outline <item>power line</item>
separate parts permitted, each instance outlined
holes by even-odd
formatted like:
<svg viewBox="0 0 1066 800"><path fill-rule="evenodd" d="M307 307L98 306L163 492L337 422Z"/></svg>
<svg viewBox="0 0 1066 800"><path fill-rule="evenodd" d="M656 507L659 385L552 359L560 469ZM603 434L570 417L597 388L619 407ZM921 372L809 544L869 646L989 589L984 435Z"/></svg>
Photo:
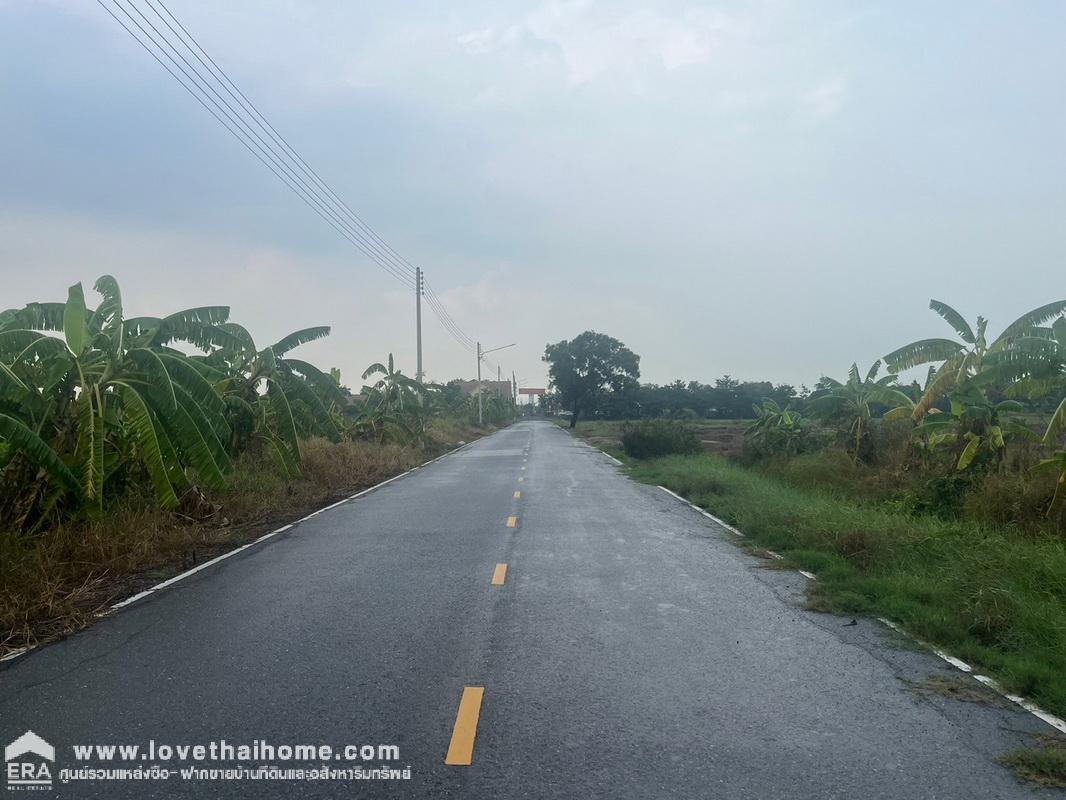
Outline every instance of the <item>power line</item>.
<svg viewBox="0 0 1066 800"><path fill-rule="evenodd" d="M317 214L380 267L410 287L414 287L413 275L386 260L369 240L319 191L300 175L260 136L257 141L244 116L221 96L206 77L189 62L172 42L129 0L128 5L145 21L143 25L117 0L112 0L115 7L140 31L140 36L102 0L97 0L98 4L222 125L248 150ZM145 24L155 32L154 37Z"/></svg>
<svg viewBox="0 0 1066 800"><path fill-rule="evenodd" d="M152 21L133 0L96 0L101 7L239 142L320 217L378 266L409 288L415 288L416 268L393 248L351 208L278 131L172 12L163 0L144 0L144 4L162 24L164 30ZM426 283L423 294L430 309L445 331L466 351L475 352L476 342L460 328L432 287ZM115 13L112 6L123 14L133 27Z"/></svg>
<svg viewBox="0 0 1066 800"><path fill-rule="evenodd" d="M455 323L434 293L427 287L426 298L430 308L442 326L460 346L472 354L475 350L475 342Z"/></svg>
<svg viewBox="0 0 1066 800"><path fill-rule="evenodd" d="M427 301L431 309L440 322L442 326L458 343L466 349L472 349L473 343L449 317L446 312L436 299L427 296Z"/></svg>
<svg viewBox="0 0 1066 800"><path fill-rule="evenodd" d="M203 66L220 78L219 82L229 95L245 109L253 121L280 147L286 152L317 185L321 187L332 200L339 204L362 232L368 236L391 263L402 269L414 271L415 267L398 253L367 224L331 187L300 155L276 129L205 50L196 39L174 15L162 0L155 0L182 32L177 32L152 4L152 0L145 1L179 38L187 37L188 41L182 40ZM206 58L210 66L201 59L199 54Z"/></svg>
<svg viewBox="0 0 1066 800"><path fill-rule="evenodd" d="M430 285L425 286L427 300L443 325L450 330L460 343L472 350L475 343L474 339L461 330L458 325L446 310L442 301Z"/></svg>

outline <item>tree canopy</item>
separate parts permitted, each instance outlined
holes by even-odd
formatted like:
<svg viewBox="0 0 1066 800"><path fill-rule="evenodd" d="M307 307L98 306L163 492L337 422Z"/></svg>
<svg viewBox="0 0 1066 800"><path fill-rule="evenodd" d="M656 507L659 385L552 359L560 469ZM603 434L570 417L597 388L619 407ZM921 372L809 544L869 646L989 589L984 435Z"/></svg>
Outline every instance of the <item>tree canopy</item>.
<svg viewBox="0 0 1066 800"><path fill-rule="evenodd" d="M564 340L546 347L543 360L549 364L549 375L563 405L571 410L571 428L575 425L582 411L587 411L594 400L606 390L620 394L635 387L639 374L639 357L618 340L610 336L592 331L585 331L570 341Z"/></svg>

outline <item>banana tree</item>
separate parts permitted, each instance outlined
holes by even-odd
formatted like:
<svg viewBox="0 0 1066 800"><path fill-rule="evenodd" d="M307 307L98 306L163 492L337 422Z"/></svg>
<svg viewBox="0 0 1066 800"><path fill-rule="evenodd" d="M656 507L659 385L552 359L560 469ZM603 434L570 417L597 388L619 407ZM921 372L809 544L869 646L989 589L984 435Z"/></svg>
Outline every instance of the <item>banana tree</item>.
<svg viewBox="0 0 1066 800"><path fill-rule="evenodd" d="M1026 429L1017 422L1004 419L1007 413L1021 411L1022 407L1016 400L1006 400L996 403L990 402L976 386L969 385L953 393L949 413L941 413L935 408L915 430L916 434L925 438L929 449L955 445L959 453L955 469L962 471L981 463L1002 463L1008 436L1012 433L1025 435Z"/></svg>
<svg viewBox="0 0 1066 800"><path fill-rule="evenodd" d="M878 406L886 408L884 415L888 420L909 414L914 405L910 397L894 385L896 377L891 374L877 378L881 363L879 359L870 368L862 379L856 363L852 365L846 382L842 383L831 378L822 378L828 385L827 392L812 399L811 406L816 415L834 421L843 426L848 438L846 448L852 456L853 461L857 464L868 443L874 411Z"/></svg>
<svg viewBox="0 0 1066 800"><path fill-rule="evenodd" d="M937 363L935 375L912 411L912 418L917 422L945 395L981 373L988 365L989 357L1006 351L1038 326L1066 312L1066 300L1056 301L1029 311L1007 326L999 336L989 342L987 335L987 320L978 316L976 326L972 328L962 315L949 305L935 299L930 301L930 308L943 318L958 334L959 339L933 338L918 340L895 350L883 358L890 371L896 373L919 365Z"/></svg>
<svg viewBox="0 0 1066 800"><path fill-rule="evenodd" d="M788 408L783 408L774 400L767 398L759 404L752 404L756 419L745 431L745 439L767 455L794 455L799 449L804 433L804 420L801 412Z"/></svg>
<svg viewBox="0 0 1066 800"><path fill-rule="evenodd" d="M362 374L362 379L366 380L377 375L383 376L371 387L375 399L386 411L397 410L402 411L404 407L405 397L409 403L416 400L422 393L424 386L396 369L393 354L389 353L387 361L387 365L377 362L370 365Z"/></svg>
<svg viewBox="0 0 1066 800"><path fill-rule="evenodd" d="M1037 473L1044 472L1058 473L1054 494L1047 512L1048 518L1055 519L1060 515L1066 501L1066 447L1055 452L1048 458L1041 461L1033 467L1033 472Z"/></svg>
<svg viewBox="0 0 1066 800"><path fill-rule="evenodd" d="M70 286L66 303L32 304L0 313L0 358L3 368L0 439L8 445L4 473L18 469L20 464L32 464L50 478L50 483L36 483L28 489L43 513L52 507L61 490L76 496L92 508L102 508L108 483L128 467L130 458L142 467L150 479L160 503L169 509L178 505L178 495L195 479L209 486L220 486L232 464L223 444L229 436L222 398L186 355L162 346L141 328L124 320L121 293L115 278L104 275L93 286L103 299L94 311L87 307L81 283ZM209 316L215 320L229 311L215 308L208 316L195 309L167 319L173 339L183 337L182 324ZM24 521L31 505L25 504L19 523ZM49 331L62 332L62 338L45 334Z"/></svg>
<svg viewBox="0 0 1066 800"><path fill-rule="evenodd" d="M1059 447L1049 458L1040 462L1034 467L1034 471L1058 471L1055 494L1048 510L1048 516L1053 519L1061 512L1066 499L1066 447L1061 446L1060 439L1061 434L1066 428L1066 397L1064 397L1052 414L1042 440L1043 444L1052 448ZM1044 343L1039 347L1045 361L1052 364L1052 376L1042 378L1045 386L1055 387L1061 390L1066 380L1066 320L1058 319L1049 331L1034 331L1034 339Z"/></svg>
<svg viewBox="0 0 1066 800"><path fill-rule="evenodd" d="M381 441L391 429L406 439L422 437L425 431L425 415L423 405L425 386L396 369L393 354L389 353L386 363L376 362L367 367L362 375L363 381L381 375L375 383L364 387L363 394L365 398L363 412L357 421L357 426Z"/></svg>
<svg viewBox="0 0 1066 800"><path fill-rule="evenodd" d="M232 427L231 449L242 450L252 441L261 441L267 445L284 471L291 475L299 475L301 458L300 438L319 434L337 442L340 438L339 422L329 408L346 404L346 399L335 379L304 360L284 357L297 346L329 336L330 327L321 326L295 330L274 344L260 350L247 330L236 323L225 322L217 326L218 332L208 331L204 340L222 344L205 355L196 359L206 373L215 375Z"/></svg>

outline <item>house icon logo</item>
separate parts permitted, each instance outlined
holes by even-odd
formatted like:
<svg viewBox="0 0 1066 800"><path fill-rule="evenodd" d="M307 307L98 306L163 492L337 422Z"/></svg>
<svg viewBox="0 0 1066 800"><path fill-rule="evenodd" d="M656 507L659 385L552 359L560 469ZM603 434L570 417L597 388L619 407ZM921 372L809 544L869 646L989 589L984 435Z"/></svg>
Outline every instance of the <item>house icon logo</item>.
<svg viewBox="0 0 1066 800"><path fill-rule="evenodd" d="M17 788L47 790L52 788L52 779L50 765L55 759L55 748L32 731L28 731L5 747L4 752L6 782L9 789Z"/></svg>

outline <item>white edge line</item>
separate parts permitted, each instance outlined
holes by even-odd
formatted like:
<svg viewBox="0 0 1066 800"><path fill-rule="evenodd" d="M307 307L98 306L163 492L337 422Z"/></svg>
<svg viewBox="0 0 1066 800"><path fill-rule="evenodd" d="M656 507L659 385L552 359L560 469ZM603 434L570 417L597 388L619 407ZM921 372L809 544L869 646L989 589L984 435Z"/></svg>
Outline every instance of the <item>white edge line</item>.
<svg viewBox="0 0 1066 800"><path fill-rule="evenodd" d="M972 666L963 661L919 638L912 635L900 626L884 617L877 617L878 621L902 635L907 637L933 652L937 656L960 671L970 675L975 679L1062 733L1066 735L1066 721L1044 710L1036 704L1026 698L1006 692L993 678L975 673ZM739 531L663 486L658 486L661 489L739 536L744 536ZM817 580L816 576L804 570L798 570L799 573L812 580ZM773 557L779 559L783 557L771 551L765 551Z"/></svg>
<svg viewBox="0 0 1066 800"><path fill-rule="evenodd" d="M700 513L731 533L739 537L744 538L744 534L733 526L727 523L723 520L692 503L683 497L663 486L659 485L658 488L664 491L686 505Z"/></svg>
<svg viewBox="0 0 1066 800"><path fill-rule="evenodd" d="M1039 719L1062 733L1066 735L1066 721L1044 710L1036 704L1025 698L1005 691L995 679L975 672L972 666L919 638L909 633L899 625L883 617L877 617L878 621L930 650L936 655L959 670L970 675L976 680L1027 711Z"/></svg>
<svg viewBox="0 0 1066 800"><path fill-rule="evenodd" d="M472 445L485 436L458 446L439 456L411 469L387 479L375 485L309 514L302 518L285 525L221 555L112 605L102 612L95 614L98 618L108 616L114 611L119 610L174 584L204 569L288 530L302 522L306 521L323 512L330 510L371 492L383 486ZM36 649L35 646L18 649L0 657L0 664L16 659Z"/></svg>
<svg viewBox="0 0 1066 800"><path fill-rule="evenodd" d="M576 441L601 453L619 466L624 466L623 462L601 449L590 444L582 439L577 438L565 431L563 432L569 434L574 441Z"/></svg>
<svg viewBox="0 0 1066 800"><path fill-rule="evenodd" d="M110 611L120 609L178 582L200 571L216 564L272 537L291 529L296 525L326 511L336 508L352 500L367 494L383 486L401 478L420 468L416 467L382 481L375 485L309 514L293 523L289 523L254 540L231 550L153 586L139 593L110 606ZM469 442L421 465L425 466L454 453L474 442Z"/></svg>

